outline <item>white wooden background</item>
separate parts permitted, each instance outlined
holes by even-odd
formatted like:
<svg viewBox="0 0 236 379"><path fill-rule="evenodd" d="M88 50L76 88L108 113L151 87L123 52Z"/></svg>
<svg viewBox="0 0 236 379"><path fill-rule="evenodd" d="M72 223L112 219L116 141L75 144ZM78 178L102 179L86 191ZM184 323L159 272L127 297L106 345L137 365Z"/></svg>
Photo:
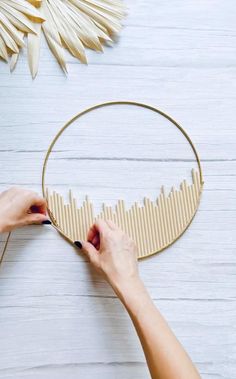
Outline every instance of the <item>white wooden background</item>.
<svg viewBox="0 0 236 379"><path fill-rule="evenodd" d="M129 10L120 39L114 48L107 48L104 55L88 52L90 66L83 66L69 56L68 77L63 75L43 42L40 70L36 80L31 81L24 53L14 74L10 75L4 62L0 64L0 190L13 185L20 185L40 191L40 176L45 152L53 136L69 118L85 107L101 101L127 99L146 102L157 106L171 115L183 125L194 141L202 159L205 183L205 188L199 211L191 227L179 241L163 253L140 263L140 272L154 300L189 353L204 379L236 379L236 308L235 304L236 282L236 225L235 206L236 130L235 126L236 68L236 4L234 0L172 0L168 1L144 0L126 0ZM143 379L149 377L144 358L132 325L123 308L106 283L90 269L89 263L70 246L49 226L34 226L13 232L0 273L0 378L28 379L101 378ZM144 153L139 149L137 140L133 145L131 168L143 175L143 181L136 176L134 187L122 184L123 174L121 140L117 142L120 159L114 158L113 166L118 178L112 191L106 184L110 177L106 173L106 151L111 149L106 127L100 123L97 128L97 143L101 150L94 148L94 155L84 163L78 159L83 190L100 199L117 189L118 193L124 191L128 200L133 199L136 183L138 196L141 182L152 196L151 177L147 175ZM176 172L185 172L186 157L180 148L180 161L169 159ZM87 181L98 167L104 172L97 188ZM165 136L163 155L167 149L175 155L167 140L172 136L171 132ZM157 159L151 168L159 170L166 166ZM52 172L51 178L59 185L64 181ZM127 115L127 125L134 126ZM2 250L5 236L0 237ZM68 143L66 156L72 147ZM67 161L62 159L60 169ZM83 175L87 168L90 175ZM78 152L82 146L78 142ZM156 158L159 150L157 145Z"/></svg>

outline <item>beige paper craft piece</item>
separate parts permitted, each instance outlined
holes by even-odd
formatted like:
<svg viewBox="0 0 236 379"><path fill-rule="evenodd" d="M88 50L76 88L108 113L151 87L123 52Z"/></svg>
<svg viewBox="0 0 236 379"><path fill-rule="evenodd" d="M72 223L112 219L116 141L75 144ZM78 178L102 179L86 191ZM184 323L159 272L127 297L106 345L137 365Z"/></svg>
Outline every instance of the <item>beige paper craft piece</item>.
<svg viewBox="0 0 236 379"><path fill-rule="evenodd" d="M11 71L15 68L20 50L27 45L28 51L28 62L33 79L37 75L40 53L40 37L41 31L43 31L49 47L62 69L66 72L66 62L64 54L65 47L74 57L79 59L83 63L87 63L85 48L89 48L100 52L103 51L102 45L112 42L113 37L118 34L121 28L121 21L125 14L125 8L122 0L10 0L0 0L0 58L6 61L11 60L10 65ZM28 37L25 45L24 36Z"/></svg>
<svg viewBox="0 0 236 379"><path fill-rule="evenodd" d="M171 190L168 196L166 196L163 188L156 202L154 202L147 198L144 198L144 204L140 207L136 202L128 210L123 200L119 200L115 208L103 204L103 208L100 214L95 215L93 205L86 196L82 206L78 206L76 200L73 196L71 190L69 192L69 203L67 204L59 193L54 191L51 193L47 188L46 195L51 220L56 228L72 243L77 240L86 240L88 231L92 224L98 219L111 220L119 226L124 231L136 242L138 249L138 258L142 258L161 251L169 246L181 236L191 222L197 210L199 204L202 188L198 171L192 170L192 184L188 185L185 179L181 184L179 190L175 189Z"/></svg>

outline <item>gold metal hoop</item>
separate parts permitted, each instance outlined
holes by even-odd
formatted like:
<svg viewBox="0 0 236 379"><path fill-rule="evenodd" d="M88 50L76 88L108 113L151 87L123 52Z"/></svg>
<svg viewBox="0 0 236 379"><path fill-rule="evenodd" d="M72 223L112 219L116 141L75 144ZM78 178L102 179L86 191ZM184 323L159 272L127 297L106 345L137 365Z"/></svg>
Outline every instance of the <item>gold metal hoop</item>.
<svg viewBox="0 0 236 379"><path fill-rule="evenodd" d="M159 114L165 118L178 128L190 145L195 156L199 172L200 190L200 196L202 191L203 183L204 185L202 170L200 160L198 154L194 145L191 139L181 125L177 123L174 119L164 112L153 106L146 104L138 102L130 101L109 101L92 106L82 111L77 114L72 118L61 128L52 141L49 147L44 160L42 174L42 192L44 197L46 197L45 181L45 177L47 165L48 160L54 146L57 141L62 134L73 122L81 117L86 114L94 110L108 106L117 105L128 105L140 107L147 109ZM196 211L195 211L187 226L182 230L181 234L162 249L158 251L160 251L164 249L174 243L184 232L187 229L195 215ZM53 217L52 219L53 225L69 242L74 242L59 228L58 228L54 221ZM156 251L147 255L145 256L149 256L157 252ZM51 213L49 209L49 214L51 217Z"/></svg>

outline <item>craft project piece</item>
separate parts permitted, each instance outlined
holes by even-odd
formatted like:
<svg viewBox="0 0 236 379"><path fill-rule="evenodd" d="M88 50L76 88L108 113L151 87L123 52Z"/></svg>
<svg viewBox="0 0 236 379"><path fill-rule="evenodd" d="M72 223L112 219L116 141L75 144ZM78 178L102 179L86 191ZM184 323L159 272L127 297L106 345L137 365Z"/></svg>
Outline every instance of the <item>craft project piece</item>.
<svg viewBox="0 0 236 379"><path fill-rule="evenodd" d="M169 246L180 236L190 223L197 209L201 192L201 185L198 171L192 170L193 183L189 186L185 180L181 183L179 190L174 189L166 196L163 188L156 202L152 202L149 198L144 198L144 205L140 206L136 203L129 209L127 209L123 200L119 200L114 209L103 204L103 209L101 213L97 215L94 214L93 205L87 197L80 208L75 200L70 189L69 193L69 204L65 204L63 197L55 191L50 194L47 188L46 195L51 219L60 232L65 235L70 242L78 240L86 240L88 231L91 225L98 219L111 220L115 223L131 237L137 243L138 249L138 259L162 250Z"/></svg>
<svg viewBox="0 0 236 379"><path fill-rule="evenodd" d="M11 71L15 68L19 54L21 48L25 47L24 36L27 36L28 61L32 77L37 75L39 61L40 41L41 29L46 37L48 45L62 69L66 72L66 62L64 54L64 47L83 63L87 63L85 52L85 47L98 51L103 51L102 45L107 42L112 42L113 37L121 30L121 20L124 16L125 12L122 0L0 0L0 58L8 61L10 57L10 67Z"/></svg>
<svg viewBox="0 0 236 379"><path fill-rule="evenodd" d="M138 258L142 258L161 251L169 246L181 236L190 224L197 210L199 203L203 186L202 172L199 158L195 148L190 138L180 125L174 120L163 112L146 104L124 101L99 104L80 113L71 120L61 129L52 142L47 153L44 164L42 178L42 184L43 194L47 200L48 206L48 212L54 226L68 241L72 243L76 240L85 240L90 226L98 219L109 219L113 221L133 239L134 239L138 247ZM45 187L45 177L47 162L53 147L60 136L67 127L74 121L85 114L97 108L117 104L126 104L146 108L163 116L176 126L183 134L191 146L197 162L198 170L192 169L192 183L188 184L184 179L177 190L173 188L167 196L163 187L155 203L148 198L144 198L143 205L140 206L135 202L128 210L123 200L119 200L115 207L108 206L104 203L100 214L95 215L93 205L87 196L82 205L79 205L73 195L71 190L69 190L69 203L66 203L62 195Z"/></svg>

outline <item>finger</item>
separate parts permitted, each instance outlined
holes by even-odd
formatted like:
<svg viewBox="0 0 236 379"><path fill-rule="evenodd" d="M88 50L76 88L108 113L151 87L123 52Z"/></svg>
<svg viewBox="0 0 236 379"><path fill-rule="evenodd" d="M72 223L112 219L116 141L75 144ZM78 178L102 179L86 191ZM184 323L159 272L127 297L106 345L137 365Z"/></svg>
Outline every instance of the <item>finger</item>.
<svg viewBox="0 0 236 379"><path fill-rule="evenodd" d="M92 244L94 245L98 244L100 239L98 233L97 236L96 234L92 240Z"/></svg>
<svg viewBox="0 0 236 379"><path fill-rule="evenodd" d="M98 219L95 223L95 225L99 233L103 235L104 234L110 231L110 227L108 225L104 220L100 219Z"/></svg>
<svg viewBox="0 0 236 379"><path fill-rule="evenodd" d="M36 197L33 206L37 208L40 214L41 213L46 214L47 208L47 203L45 199L41 197Z"/></svg>
<svg viewBox="0 0 236 379"><path fill-rule="evenodd" d="M99 250L100 244L100 239L98 234L96 235L95 236L92 240L91 242L96 249Z"/></svg>
<svg viewBox="0 0 236 379"><path fill-rule="evenodd" d="M32 206L31 206L27 213L38 213L45 214L47 213L45 208L41 206L41 207L34 205Z"/></svg>
<svg viewBox="0 0 236 379"><path fill-rule="evenodd" d="M26 199L26 203L28 204L29 208L32 206L43 207L46 211L46 205L47 207L46 200L42 197L36 192L29 190L18 190L17 192L16 190L16 195L19 195L25 199Z"/></svg>
<svg viewBox="0 0 236 379"><path fill-rule="evenodd" d="M114 222L110 220L106 220L106 222L108 225L112 230L116 230L120 228L114 223Z"/></svg>
<svg viewBox="0 0 236 379"><path fill-rule="evenodd" d="M99 251L100 254L100 240L95 246L96 250Z"/></svg>
<svg viewBox="0 0 236 379"><path fill-rule="evenodd" d="M32 194L29 199L30 209L33 211L31 212L40 213L46 214L47 208L47 204L45 199L41 197L36 194Z"/></svg>
<svg viewBox="0 0 236 379"><path fill-rule="evenodd" d="M99 267L99 257L98 252L94 246L90 243L85 241L79 242L80 241L75 241L75 245L80 248L83 253L88 257L91 263L97 267ZM80 243L80 247L79 245Z"/></svg>
<svg viewBox="0 0 236 379"><path fill-rule="evenodd" d="M95 236L99 234L99 233L95 225L93 225L89 230L87 237L87 241L90 242L92 241Z"/></svg>
<svg viewBox="0 0 236 379"><path fill-rule="evenodd" d="M101 240L100 235L100 234L102 235L108 231L111 230L107 223L104 220L100 219L95 222L95 223L90 229L88 233L87 240L90 242L92 242L93 239L97 234Z"/></svg>
<svg viewBox="0 0 236 379"><path fill-rule="evenodd" d="M32 214L28 214L23 221L24 225L37 224L41 224L45 222L49 223L51 221L49 221L47 216L43 214L39 213L30 213Z"/></svg>

